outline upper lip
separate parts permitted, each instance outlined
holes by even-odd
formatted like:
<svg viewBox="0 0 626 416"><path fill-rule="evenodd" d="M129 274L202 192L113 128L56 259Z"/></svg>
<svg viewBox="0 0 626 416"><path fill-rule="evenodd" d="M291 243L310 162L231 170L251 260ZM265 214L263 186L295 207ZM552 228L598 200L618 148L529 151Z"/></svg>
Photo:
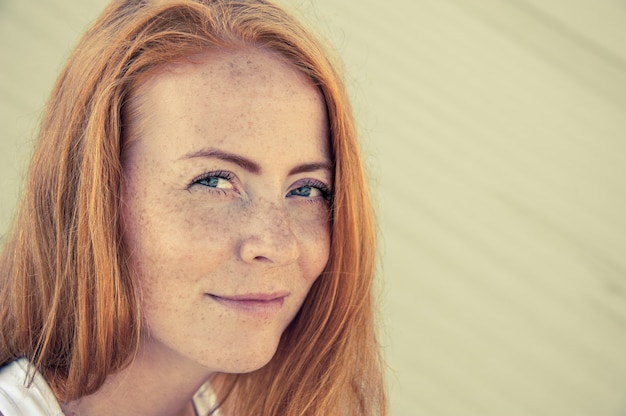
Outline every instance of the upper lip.
<svg viewBox="0 0 626 416"><path fill-rule="evenodd" d="M254 301L265 302L284 298L289 295L289 291L275 291L277 292L265 293L252 293L232 295L223 295L209 294L209 296L234 301Z"/></svg>

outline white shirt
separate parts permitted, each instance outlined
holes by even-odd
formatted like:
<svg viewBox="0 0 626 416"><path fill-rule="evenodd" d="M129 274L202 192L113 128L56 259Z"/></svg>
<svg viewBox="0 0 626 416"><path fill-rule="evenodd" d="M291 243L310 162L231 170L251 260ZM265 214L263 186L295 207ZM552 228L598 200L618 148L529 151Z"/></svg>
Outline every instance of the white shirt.
<svg viewBox="0 0 626 416"><path fill-rule="evenodd" d="M26 358L21 358L6 365L0 368L0 413L6 416L63 416L63 413L52 391L40 373L29 367L29 362ZM34 374L31 385L28 384L29 377Z"/></svg>
<svg viewBox="0 0 626 416"><path fill-rule="evenodd" d="M59 404L51 389L40 373L30 367L29 361L25 358L21 358L0 368L0 415L7 416L64 416ZM215 397L209 383L205 383L196 393L193 398L194 407L198 415L207 415L215 401ZM29 377L34 374L33 382L28 385ZM212 414L219 416L219 411Z"/></svg>

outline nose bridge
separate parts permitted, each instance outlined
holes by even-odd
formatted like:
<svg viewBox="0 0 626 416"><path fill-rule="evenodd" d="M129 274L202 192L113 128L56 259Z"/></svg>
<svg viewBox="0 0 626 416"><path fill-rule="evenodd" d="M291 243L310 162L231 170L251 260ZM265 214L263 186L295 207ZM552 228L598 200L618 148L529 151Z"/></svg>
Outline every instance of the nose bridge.
<svg viewBox="0 0 626 416"><path fill-rule="evenodd" d="M299 256L297 239L293 231L291 219L284 205L277 202L265 199L259 199L249 206L247 229L243 231L244 235L241 244L241 257L245 260L251 262L256 261L269 262L275 264L285 264L296 260Z"/></svg>
<svg viewBox="0 0 626 416"><path fill-rule="evenodd" d="M263 233L272 234L277 238L284 238L285 236L292 235L290 221L284 205L278 203L274 201L261 200L257 204L258 219L260 223L260 228Z"/></svg>

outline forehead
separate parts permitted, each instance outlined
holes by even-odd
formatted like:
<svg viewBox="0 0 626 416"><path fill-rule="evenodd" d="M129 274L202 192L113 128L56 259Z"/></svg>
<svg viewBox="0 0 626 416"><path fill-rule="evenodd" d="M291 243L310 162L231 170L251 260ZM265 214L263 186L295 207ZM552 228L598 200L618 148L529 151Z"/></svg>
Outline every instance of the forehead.
<svg viewBox="0 0 626 416"><path fill-rule="evenodd" d="M193 56L182 62L164 66L159 70L144 83L138 87L139 91L154 87L154 83L167 84L175 83L179 85L192 84L200 88L209 90L216 94L222 93L232 95L231 92L244 91L252 97L256 94L262 94L272 96L279 94L292 96L296 94L302 96L319 94L311 79L277 53L257 48L242 48L231 50L214 50Z"/></svg>
<svg viewBox="0 0 626 416"><path fill-rule="evenodd" d="M161 69L136 88L127 112L130 114L126 136L131 137L133 146L144 137L151 141L166 134L167 147L175 146L178 152L187 144L191 153L202 145L226 145L233 151L248 150L248 140L264 141L267 146L300 147L307 146L321 149L326 159L330 160L328 134L329 130L325 103L319 88L297 68L275 53L254 49L231 51L213 51L194 56L183 63L169 65Z"/></svg>
<svg viewBox="0 0 626 416"><path fill-rule="evenodd" d="M134 130L125 134L127 140L141 132L143 123L150 122L150 105L157 95L159 100L170 99L175 96L191 105L199 99L198 91L210 91L210 95L204 94L205 99L221 102L226 105L233 97L247 96L251 101L263 96L268 100L280 101L287 98L303 100L322 105L326 113L325 101L318 87L314 85L312 80L293 64L277 53L259 48L248 47L246 48L210 50L187 58L185 61L163 65L138 79L130 90L127 103L124 110L126 128Z"/></svg>

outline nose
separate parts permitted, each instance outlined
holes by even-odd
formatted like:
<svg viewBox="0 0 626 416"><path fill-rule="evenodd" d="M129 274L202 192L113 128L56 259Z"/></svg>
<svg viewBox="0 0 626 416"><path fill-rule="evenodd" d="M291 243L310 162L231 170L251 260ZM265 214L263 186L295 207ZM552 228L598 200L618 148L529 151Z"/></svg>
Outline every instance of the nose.
<svg viewBox="0 0 626 416"><path fill-rule="evenodd" d="M245 262L251 264L260 264L275 267L289 264L295 262L299 256L299 247L297 238L292 229L292 222L284 206L274 203L258 203L256 207L249 210L248 219L243 226L242 236L239 246L239 256Z"/></svg>

